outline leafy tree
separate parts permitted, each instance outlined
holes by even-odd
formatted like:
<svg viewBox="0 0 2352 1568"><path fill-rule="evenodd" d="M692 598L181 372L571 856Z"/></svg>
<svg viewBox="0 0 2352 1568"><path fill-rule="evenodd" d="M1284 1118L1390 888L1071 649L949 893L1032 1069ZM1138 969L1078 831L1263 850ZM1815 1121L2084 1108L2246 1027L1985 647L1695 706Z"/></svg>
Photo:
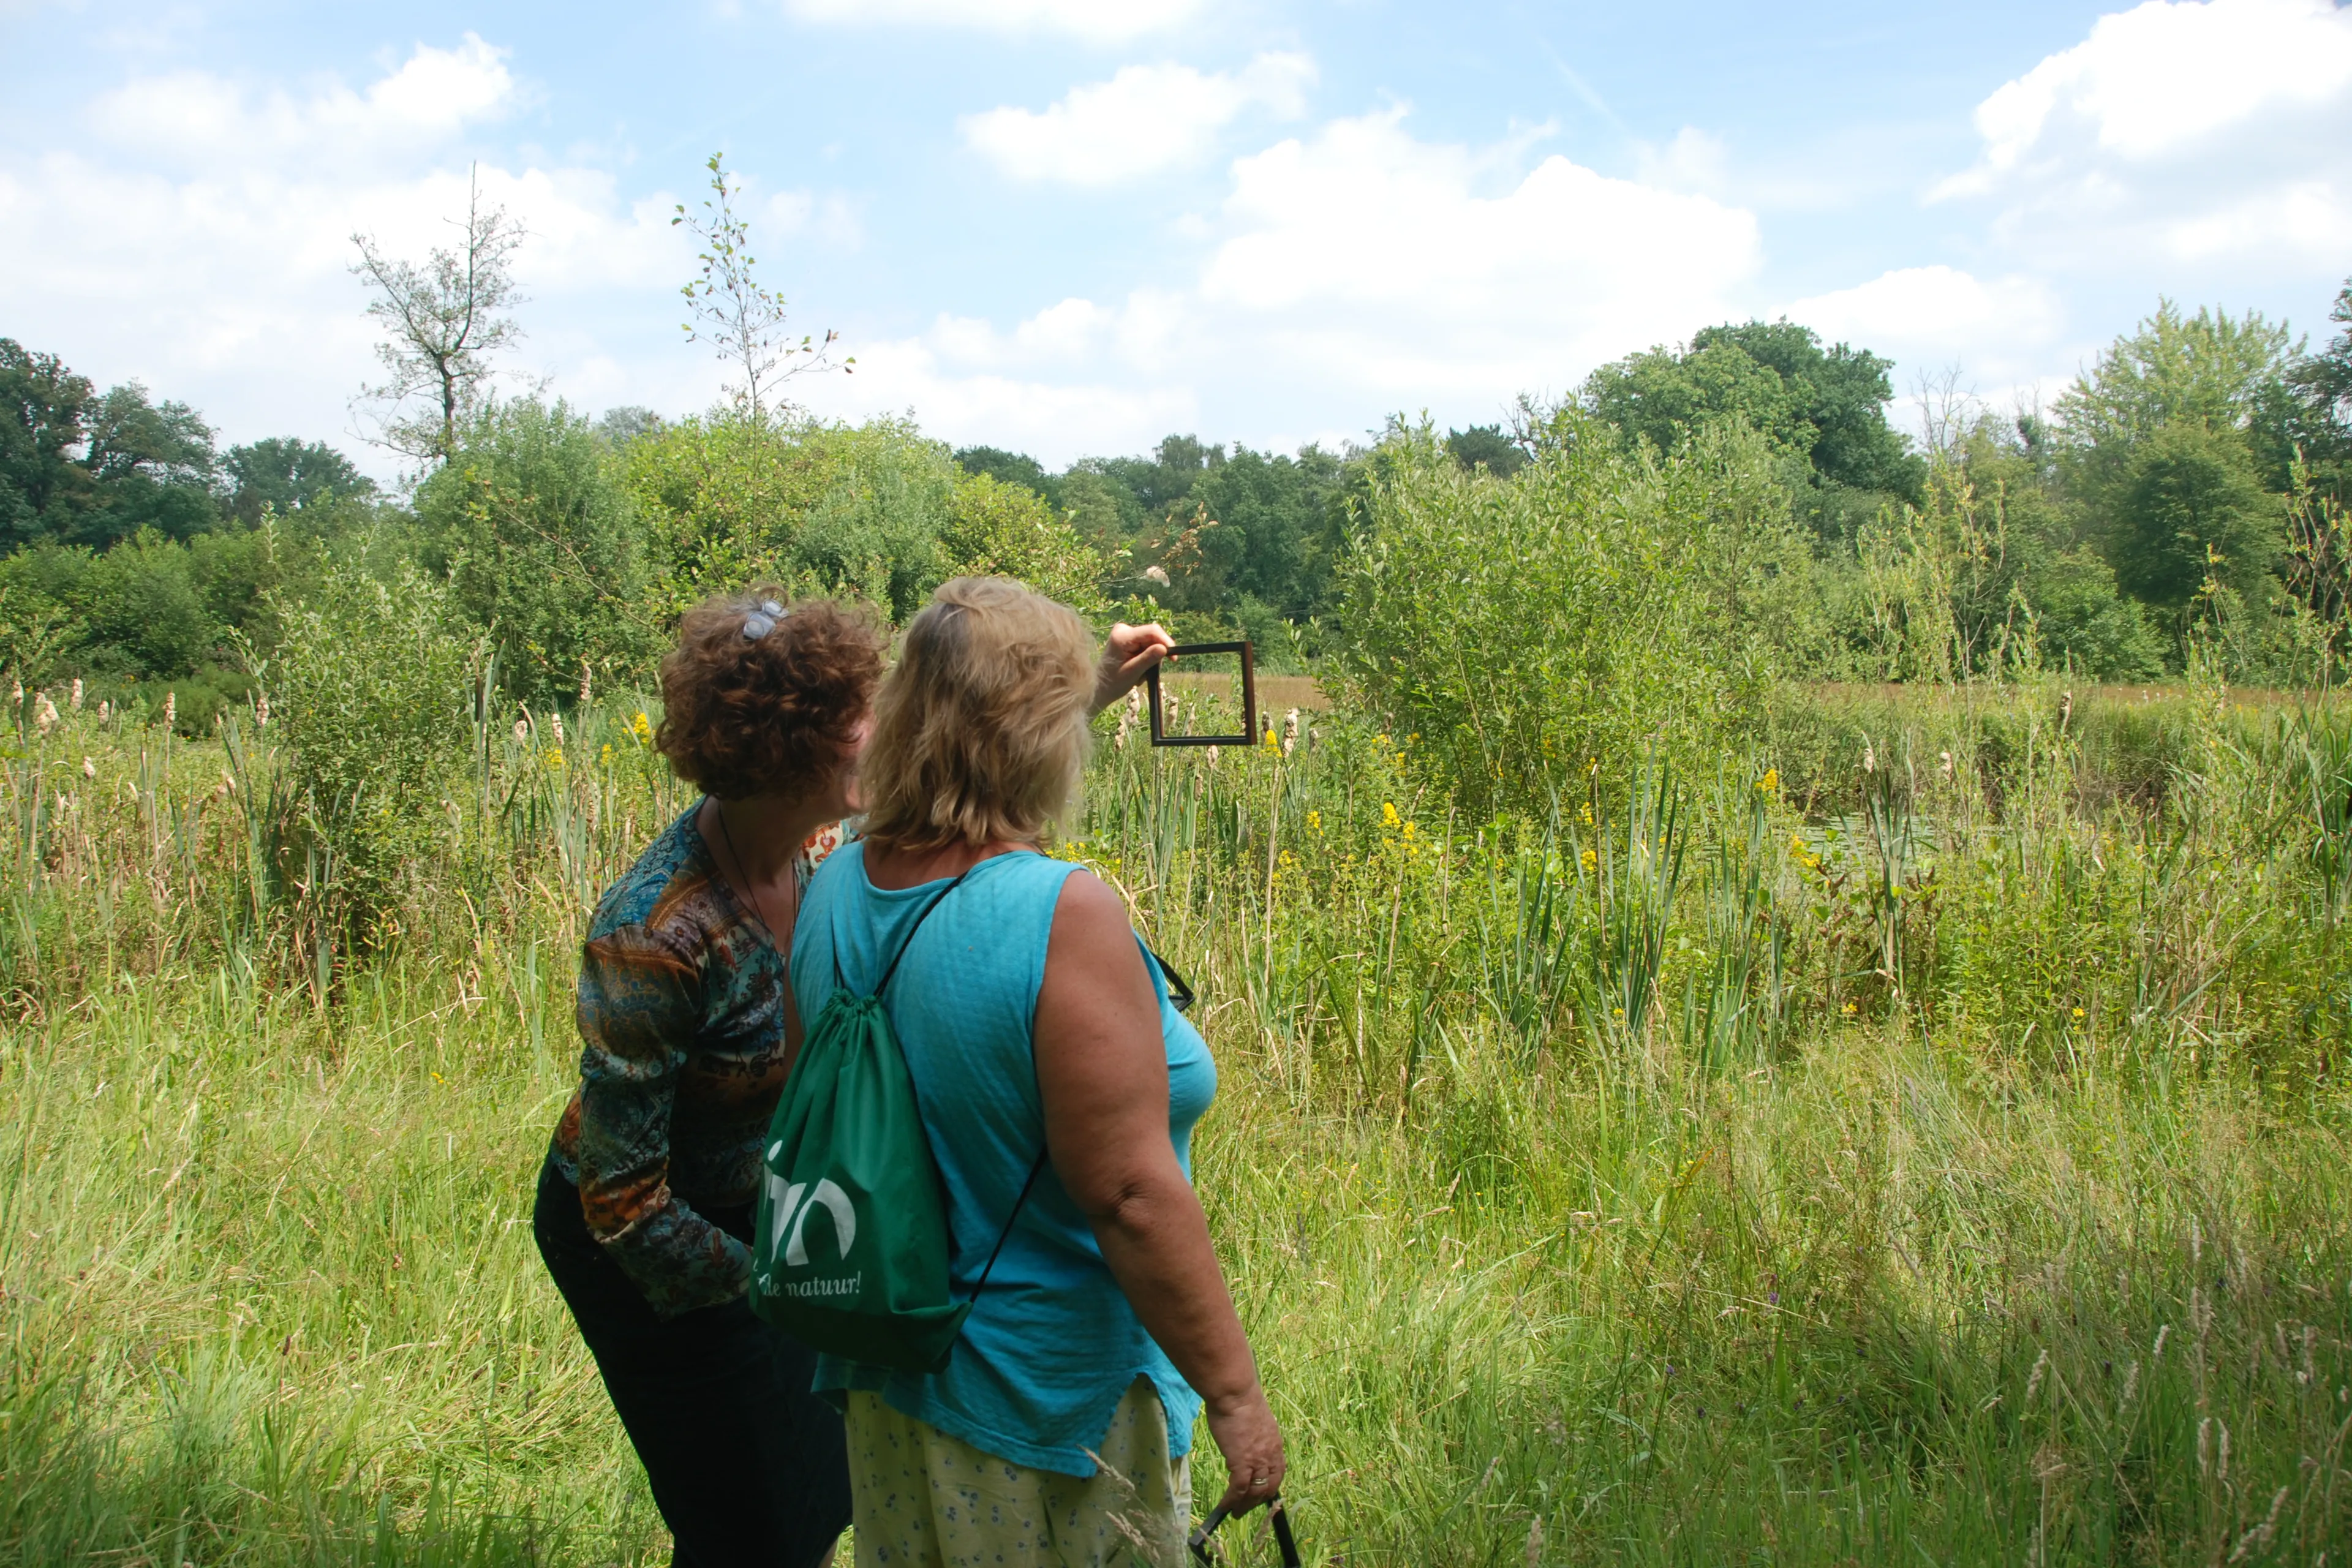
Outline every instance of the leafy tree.
<svg viewBox="0 0 2352 1568"><path fill-rule="evenodd" d="M2133 527L2116 511L2140 445L2168 426L2182 422L2239 432L2258 466L2257 478L2283 489L2291 442L2286 428L2293 399L2288 382L2297 348L2288 328L2250 311L2239 319L2208 307L2189 317L2169 299L2160 299L2156 311L2110 345L2058 399L2052 412L2067 487L2115 551Z"/></svg>
<svg viewBox="0 0 2352 1568"><path fill-rule="evenodd" d="M215 652L224 629L208 613L194 581L186 546L149 531L108 551L87 558L69 602L74 604L86 624L90 643L122 658L122 663L102 657L90 662L100 668L111 664L137 675L165 678L190 674Z"/></svg>
<svg viewBox="0 0 2352 1568"><path fill-rule="evenodd" d="M89 379L70 373L57 355L29 351L12 339L0 338L0 543L13 547L47 533L51 513L68 513L89 489L90 475L72 456L85 438L85 420L94 395Z"/></svg>
<svg viewBox="0 0 2352 1568"><path fill-rule="evenodd" d="M212 430L186 404L172 401L153 405L145 387L135 382L112 388L91 403L86 423L83 464L94 480L80 513L57 532L68 541L105 548L148 529L180 541L215 527L219 520L218 501L213 488L216 475Z"/></svg>
<svg viewBox="0 0 2352 1568"><path fill-rule="evenodd" d="M453 459L419 485L416 504L422 563L446 584L450 608L492 640L506 689L541 705L578 689L584 667L642 667L660 629L646 614L645 569L637 515L609 450L589 421L564 405L525 398L491 403L466 427Z"/></svg>
<svg viewBox="0 0 2352 1568"><path fill-rule="evenodd" d="M1019 579L1038 591L1092 616L1105 607L1099 585L1104 564L1097 552L1064 519L1057 517L1041 497L1024 486L1002 481L991 474L965 472L956 481L940 544L945 561L942 575L1000 574Z"/></svg>
<svg viewBox="0 0 2352 1568"><path fill-rule="evenodd" d="M955 449L954 461L968 474L989 476L1003 483L1022 486L1033 491L1050 505L1055 502L1058 485L1034 458L988 446L974 446Z"/></svg>
<svg viewBox="0 0 2352 1568"><path fill-rule="evenodd" d="M1449 430L1444 445L1447 451L1465 470L1484 465L1499 478L1509 478L1528 461L1528 452L1496 425L1474 426L1465 430Z"/></svg>
<svg viewBox="0 0 2352 1568"><path fill-rule="evenodd" d="M678 204L671 226L683 226L702 242L699 276L680 289L696 320L682 324L688 342L710 342L743 378L727 389L756 425L771 412L762 390L792 376L825 366L837 333L828 329L820 342L809 334L792 343L786 330L787 314L783 298L760 285L753 273L757 259L750 253L749 223L733 210L742 187L730 183L723 169L723 154L714 153L707 163L713 196L704 199L698 216ZM855 369L852 356L838 365L846 374Z"/></svg>
<svg viewBox="0 0 2352 1568"><path fill-rule="evenodd" d="M473 750L467 694L476 688L467 648L449 633L450 610L440 587L404 563L387 582L353 571L333 572L303 601L280 604L286 637L269 668L268 689L287 760L287 776L302 805L306 824L325 854L320 869L354 928L366 931L370 916L396 896L411 868L425 860L445 783Z"/></svg>
<svg viewBox="0 0 2352 1568"><path fill-rule="evenodd" d="M1462 468L1426 426L1391 433L1372 493L1370 529L1345 568L1344 682L1381 714L1408 755L1449 788L1472 821L1492 810L1547 811L1554 802L1626 777L1643 751L1658 742L1711 768L1717 744L1759 711L1777 666L1807 668L1805 545L1792 528L1771 451L1755 431L1717 420L1662 461L1623 447L1582 410L1572 406L1546 420L1533 463L1511 480Z"/></svg>
<svg viewBox="0 0 2352 1568"><path fill-rule="evenodd" d="M1068 514L1075 528L1104 554L1108 570L1118 575L1131 575L1146 564L1133 562L1133 546L1149 521L1141 501L1114 464L1129 460L1082 458L1056 479L1057 500Z"/></svg>
<svg viewBox="0 0 2352 1568"><path fill-rule="evenodd" d="M1340 461L1310 445L1294 458L1237 447L1230 458L1201 473L1189 494L1218 525L1199 533L1196 557L1174 581L1177 607L1202 610L1226 608L1247 597L1286 617L1301 620L1318 612L1326 597L1329 569L1326 524L1331 498L1340 482Z"/></svg>
<svg viewBox="0 0 2352 1568"><path fill-rule="evenodd" d="M229 511L248 526L259 522L265 506L282 518L338 498L373 495L377 488L343 454L324 443L288 437L272 437L228 448L223 455L220 467L229 487Z"/></svg>
<svg viewBox="0 0 2352 1568"><path fill-rule="evenodd" d="M2278 501L2264 492L2242 433L2188 417L2163 425L2137 444L2117 490L2120 528L2114 558L2119 583L2126 592L2158 608L2184 611L2210 574L2252 599L2281 546L2283 516Z"/></svg>
<svg viewBox="0 0 2352 1568"><path fill-rule="evenodd" d="M2299 358L2289 368L2287 379L2292 397L2284 435L2309 466L2308 479L2340 504L2352 499L2352 280L2337 295L2329 321L2345 328L2317 353Z"/></svg>
<svg viewBox="0 0 2352 1568"><path fill-rule="evenodd" d="M607 410L596 423L596 433L610 446L619 448L640 437L657 433L665 423L654 410L639 405L619 405Z"/></svg>
<svg viewBox="0 0 2352 1568"><path fill-rule="evenodd" d="M366 309L386 333L376 348L386 379L362 391L358 404L373 406L380 443L422 463L444 463L456 449L460 426L472 419L488 395L495 354L521 334L509 311L522 300L511 271L511 258L525 231L500 208L481 204L478 170L471 183L461 243L455 248L434 247L425 267L383 255L372 235L352 235L362 258L351 268L376 294Z"/></svg>
<svg viewBox="0 0 2352 1568"><path fill-rule="evenodd" d="M1916 503L1922 499L1926 468L1885 418L1891 362L1840 342L1825 349L1814 331L1786 321L1723 325L1702 330L1685 349L1655 348L1595 370L1580 394L1582 405L1631 443L1648 442L1665 455L1677 451L1708 424L1727 419L1755 429L1782 458L1801 493L1797 503L1821 535L1838 536L1887 495Z"/></svg>
<svg viewBox="0 0 2352 1568"><path fill-rule="evenodd" d="M1892 398L1891 361L1840 342L1824 350L1814 331L1784 321L1769 323L1756 321L1706 329L1693 338L1694 348L1701 352L1720 343L1737 347L1782 378L1799 422L1814 433L1806 451L1815 472L1824 484L1917 500L1925 479L1925 466L1901 433L1889 426L1885 411Z"/></svg>

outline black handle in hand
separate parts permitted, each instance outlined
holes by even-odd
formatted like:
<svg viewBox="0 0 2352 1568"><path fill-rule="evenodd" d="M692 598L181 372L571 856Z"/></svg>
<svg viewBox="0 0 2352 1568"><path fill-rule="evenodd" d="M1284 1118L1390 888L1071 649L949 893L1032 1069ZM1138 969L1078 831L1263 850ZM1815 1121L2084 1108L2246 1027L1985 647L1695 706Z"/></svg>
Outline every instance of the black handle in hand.
<svg viewBox="0 0 2352 1568"><path fill-rule="evenodd" d="M1286 1509L1277 1496L1267 1500L1267 1507L1284 1568L1301 1568L1301 1559L1288 1521ZM1220 1504L1190 1536L1187 1543L1194 1558L1202 1564L1213 1563L1208 1550L1209 1537L1229 1518L1226 1509Z"/></svg>

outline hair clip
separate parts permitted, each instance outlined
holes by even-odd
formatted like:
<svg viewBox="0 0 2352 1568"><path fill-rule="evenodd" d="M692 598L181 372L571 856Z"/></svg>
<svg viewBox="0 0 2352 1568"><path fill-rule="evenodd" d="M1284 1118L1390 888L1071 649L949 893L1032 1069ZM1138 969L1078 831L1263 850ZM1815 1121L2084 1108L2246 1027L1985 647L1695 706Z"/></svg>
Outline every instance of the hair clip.
<svg viewBox="0 0 2352 1568"><path fill-rule="evenodd" d="M748 640L760 640L769 634L780 621L788 618L790 612L773 600L764 600L752 611L746 616L742 630L743 637Z"/></svg>

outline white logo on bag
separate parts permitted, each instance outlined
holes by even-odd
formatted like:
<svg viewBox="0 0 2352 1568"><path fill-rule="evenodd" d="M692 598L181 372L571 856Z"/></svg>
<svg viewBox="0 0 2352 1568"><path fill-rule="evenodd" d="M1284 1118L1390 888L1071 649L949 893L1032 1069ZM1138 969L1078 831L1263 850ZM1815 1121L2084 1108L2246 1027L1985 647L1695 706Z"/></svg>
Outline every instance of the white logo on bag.
<svg viewBox="0 0 2352 1568"><path fill-rule="evenodd" d="M786 1185L781 1177L770 1173L772 1198L780 1186L783 1190L772 1205L775 1228L771 1244L772 1251L781 1244L781 1258L789 1267L807 1267L809 1260L804 1243L804 1228L809 1213L821 1205L831 1214L839 1255L845 1260L856 1238L856 1224L855 1207L845 1191L829 1179L819 1179L812 1193L807 1184L796 1183Z"/></svg>

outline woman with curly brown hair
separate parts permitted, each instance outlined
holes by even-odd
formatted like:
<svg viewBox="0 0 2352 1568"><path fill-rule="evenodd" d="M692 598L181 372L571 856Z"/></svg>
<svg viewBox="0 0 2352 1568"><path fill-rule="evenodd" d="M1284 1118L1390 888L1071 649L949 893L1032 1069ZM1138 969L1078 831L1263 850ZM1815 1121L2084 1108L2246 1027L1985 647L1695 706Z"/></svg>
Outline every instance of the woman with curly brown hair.
<svg viewBox="0 0 2352 1568"><path fill-rule="evenodd" d="M856 811L855 764L883 665L885 635L870 619L827 601L785 607L773 589L707 602L688 613L660 673L665 712L654 742L680 777L706 791L603 897L584 945L576 1015L583 1043L580 1085L562 1115L540 1183L533 1226L544 1259L586 1339L672 1532L677 1565L809 1568L826 1560L850 1513L838 1416L809 1393L813 1355L753 1316L746 1299L759 1143L800 1038L784 963L801 890L841 819Z"/></svg>
<svg viewBox="0 0 2352 1568"><path fill-rule="evenodd" d="M655 742L679 776L707 791L602 898L583 949L577 1016L583 1044L580 1085L561 1118L539 1185L533 1229L545 1261L582 1331L646 1472L682 1568L810 1568L827 1561L852 1512L840 1415L812 1392L814 1354L754 1315L747 1301L760 1145L802 1037L787 967L800 902L816 863L843 839L842 822L861 809L856 776L887 640L873 619L829 601L785 604L775 588L710 600L688 613L660 673L665 710ZM1160 627L1116 627L1097 680L1097 706L1129 689L1171 641Z"/></svg>

